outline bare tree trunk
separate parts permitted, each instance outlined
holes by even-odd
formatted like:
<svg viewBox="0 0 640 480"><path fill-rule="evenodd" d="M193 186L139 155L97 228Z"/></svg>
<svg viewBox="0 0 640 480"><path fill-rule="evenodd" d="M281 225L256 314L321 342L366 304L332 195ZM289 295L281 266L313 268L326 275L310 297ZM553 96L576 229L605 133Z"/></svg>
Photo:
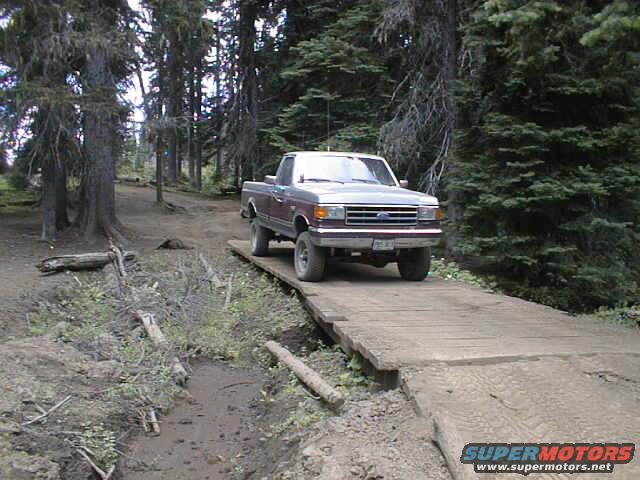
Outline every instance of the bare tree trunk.
<svg viewBox="0 0 640 480"><path fill-rule="evenodd" d="M457 113L454 96L454 92L457 75L457 59L459 44L457 25L457 0L447 0L446 5L446 13L443 27L445 46L446 44L444 68L445 67L446 92L449 113L452 117L451 120L450 131L453 136L455 134ZM463 213L462 206L460 200L460 192L454 189L449 189L447 193L448 200L447 213L448 221L453 224L453 228L447 229L447 250L451 252L454 251L459 240L455 225L462 219ZM448 159L449 164L447 176L453 175L456 171L458 167L456 163L455 152L455 141L452 141L452 145L449 150Z"/></svg>
<svg viewBox="0 0 640 480"><path fill-rule="evenodd" d="M155 155L156 159L156 200L159 204L163 202L163 162L163 150L162 146L163 142L163 138L162 131L159 129L157 133L156 142L156 151Z"/></svg>
<svg viewBox="0 0 640 480"><path fill-rule="evenodd" d="M56 193L55 197L56 205L56 227L58 231L62 230L70 225L67 208L67 171L65 162L61 159L55 163L55 185Z"/></svg>
<svg viewBox="0 0 640 480"><path fill-rule="evenodd" d="M180 173L178 167L178 132L176 124L177 119L180 114L180 100L179 96L180 90L179 83L180 79L179 42L177 29L173 25L169 30L168 35L169 39L168 52L168 104L168 119L170 124L167 130L168 138L168 181L171 185L176 183Z"/></svg>
<svg viewBox="0 0 640 480"><path fill-rule="evenodd" d="M240 158L236 160L241 162L241 174L243 179L252 179L257 158L257 101L258 89L255 58L256 29L255 24L258 12L257 0L244 0L240 4L239 60L241 75L239 112L239 123L237 127L242 135L246 137L241 140L246 144L241 150Z"/></svg>
<svg viewBox="0 0 640 480"><path fill-rule="evenodd" d="M159 58L157 63L158 67L158 88L157 111L157 121L158 123L156 133L155 155L156 163L156 199L157 203L163 203L164 166L163 135L164 127L163 123L164 119L163 107L164 97L164 67L165 41L161 41Z"/></svg>
<svg viewBox="0 0 640 480"><path fill-rule="evenodd" d="M114 185L116 149L115 124L118 118L114 111L107 110L117 108L117 100L114 83L109 64L109 53L105 47L97 42L90 47L85 72L87 91L91 104L84 112L84 135L87 160L87 166L83 180L84 186L84 209L82 213L82 227L87 240L99 235L112 237L124 243L125 239L120 231L121 227L115 215L115 189Z"/></svg>
<svg viewBox="0 0 640 480"><path fill-rule="evenodd" d="M203 77L202 70L202 55L199 53L196 63L196 69L195 102L195 134L194 138L195 146L195 186L199 191L202 187L202 122L202 81Z"/></svg>
<svg viewBox="0 0 640 480"><path fill-rule="evenodd" d="M194 140L195 130L195 101L196 94L195 90L196 86L195 73L195 58L196 53L191 55L191 60L189 66L188 82L189 108L188 143L188 161L189 179L192 186L196 187L195 156L195 144ZM192 44L192 53L195 47Z"/></svg>
<svg viewBox="0 0 640 480"><path fill-rule="evenodd" d="M221 71L222 67L221 60L221 24L219 23L216 29L216 64L214 77L215 81L216 105L216 115L219 117L215 119L216 133L218 137L218 147L216 155L214 175L214 180L219 181L222 177L222 157L221 153L222 147L221 141L223 120L222 122L221 77Z"/></svg>
<svg viewBox="0 0 640 480"><path fill-rule="evenodd" d="M54 242L57 236L56 221L56 168L53 160L49 159L45 159L42 163L42 187L41 208L42 226L41 241Z"/></svg>

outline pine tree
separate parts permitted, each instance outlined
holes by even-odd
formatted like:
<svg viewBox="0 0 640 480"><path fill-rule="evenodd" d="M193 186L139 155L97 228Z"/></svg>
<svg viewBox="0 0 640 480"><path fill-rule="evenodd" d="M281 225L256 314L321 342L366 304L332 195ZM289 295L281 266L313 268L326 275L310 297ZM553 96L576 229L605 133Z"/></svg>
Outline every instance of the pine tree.
<svg viewBox="0 0 640 480"><path fill-rule="evenodd" d="M458 100L462 124L459 157L462 167L454 177L453 186L463 192L464 221L457 227L466 239L460 246L460 253L479 255L506 278L514 292L566 308L582 308L637 299L640 267L638 219L640 215L640 140L637 133L640 126L639 69L640 28L638 5L620 1L601 9L608 2L492 0L481 5L466 30L464 47L477 60L461 83Z"/></svg>
<svg viewBox="0 0 640 480"><path fill-rule="evenodd" d="M285 105L277 116L277 123L267 131L269 142L280 151L305 149L326 148L375 152L379 128L384 120L383 113L392 88L387 69L385 51L378 46L373 34L381 12L381 2L355 0L336 3L323 0L306 7L308 14L305 23L309 37L286 49L291 57L281 75L287 90L298 89L299 95L293 103Z"/></svg>
<svg viewBox="0 0 640 480"><path fill-rule="evenodd" d="M42 240L55 241L58 231L68 227L66 175L73 154L80 151L75 136L77 118L73 110L74 103L77 99L67 78L71 71L71 60L66 49L56 39L69 37L69 26L64 15L65 9L59 2L51 1L36 2L28 1L20 8L9 10L8 20L3 29L2 42L2 60L10 69L5 78L7 87L4 92L7 102L3 111L6 128L4 136L11 136L23 121L29 120L33 139L21 152L28 166L26 170L35 171L40 168L42 172L42 195L41 202L42 224Z"/></svg>

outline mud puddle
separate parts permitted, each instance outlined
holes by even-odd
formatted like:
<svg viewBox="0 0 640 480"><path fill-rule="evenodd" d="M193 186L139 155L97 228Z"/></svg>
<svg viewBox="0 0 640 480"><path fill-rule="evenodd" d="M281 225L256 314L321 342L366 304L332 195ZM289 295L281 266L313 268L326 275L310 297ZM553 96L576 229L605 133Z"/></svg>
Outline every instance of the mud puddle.
<svg viewBox="0 0 640 480"><path fill-rule="evenodd" d="M123 480L155 480L160 479L209 480L228 479L235 474L247 471L247 457L258 446L260 434L253 420L257 414L254 400L258 397L266 378L257 371L235 368L219 363L203 363L195 367L189 383L189 392L192 398L179 404L166 416L161 419L161 435L154 437L139 436L131 445L123 470Z"/></svg>

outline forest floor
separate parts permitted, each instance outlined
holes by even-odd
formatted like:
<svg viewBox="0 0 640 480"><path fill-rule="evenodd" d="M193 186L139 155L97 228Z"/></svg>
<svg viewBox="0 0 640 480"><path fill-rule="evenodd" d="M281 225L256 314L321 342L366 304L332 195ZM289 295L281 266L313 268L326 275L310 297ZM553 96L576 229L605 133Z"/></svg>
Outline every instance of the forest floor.
<svg viewBox="0 0 640 480"><path fill-rule="evenodd" d="M212 198L180 193L165 193L173 209L155 205L153 189L128 185L117 185L118 217L128 229L128 248L139 253L137 261L127 266L130 284L141 294L137 305L124 295L110 266L103 271L41 276L33 265L47 255L104 250L106 243L86 244L73 228L63 233L55 247L39 241L39 211L26 208L0 214L0 390L0 479L78 479L98 478L79 452L84 451L104 471L117 464L113 478L131 480L188 478L193 479L450 479L445 462L401 391L385 392L361 374L357 358L349 359L316 329L295 294L226 251L226 240L246 237L247 224L238 216L238 200L230 197ZM340 414L330 411L281 366L274 366L261 344L275 338L310 364L349 399ZM131 314L140 304L157 315L163 330L192 375L186 389L175 386L165 354L156 351ZM180 238L190 250L155 250L167 238ZM144 433L151 408L159 415L160 435ZM66 398L59 408L33 421Z"/></svg>

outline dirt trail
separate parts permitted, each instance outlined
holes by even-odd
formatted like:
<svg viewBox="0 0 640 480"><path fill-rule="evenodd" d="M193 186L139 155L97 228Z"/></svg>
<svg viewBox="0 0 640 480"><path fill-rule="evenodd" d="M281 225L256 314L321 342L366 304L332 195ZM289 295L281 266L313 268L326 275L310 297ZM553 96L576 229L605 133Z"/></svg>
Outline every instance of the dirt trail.
<svg viewBox="0 0 640 480"><path fill-rule="evenodd" d="M224 251L228 239L246 238L246 225L239 216L239 201L234 198L208 198L193 194L165 192L165 200L179 208L176 213L155 204L155 189L118 184L116 188L118 217L128 230L129 248L137 250L144 254L151 252L162 240L169 238L180 238L188 245L212 253ZM0 215L0 308L0 340L20 337L25 327L25 312L42 291L53 291L68 284L70 275L41 276L34 266L39 259L50 255L80 253L105 249L107 241L99 240L94 244L89 244L82 238L78 229L69 229L61 234L57 243L53 245L40 241L40 216L38 210L26 208L18 212Z"/></svg>

